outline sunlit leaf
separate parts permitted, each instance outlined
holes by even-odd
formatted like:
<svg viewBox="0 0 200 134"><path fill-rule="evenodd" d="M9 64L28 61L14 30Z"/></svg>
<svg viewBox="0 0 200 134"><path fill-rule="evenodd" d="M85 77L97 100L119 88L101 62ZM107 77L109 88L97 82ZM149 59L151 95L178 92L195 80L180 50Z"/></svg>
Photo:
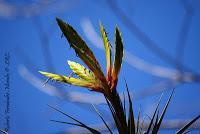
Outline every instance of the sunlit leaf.
<svg viewBox="0 0 200 134"><path fill-rule="evenodd" d="M60 28L70 44L70 45L75 51L78 57L80 57L83 61L95 75L96 77L97 78L103 82L106 87L105 83L106 81L106 80L104 75L99 64L94 56L94 55L87 45L86 44L78 34L71 26L60 19L57 18L58 26L59 24Z"/></svg>
<svg viewBox="0 0 200 134"><path fill-rule="evenodd" d="M110 44L105 30L101 22L100 24L100 29L104 45L106 59L107 67L107 74L109 81L111 78L111 68L112 70L111 61L111 53Z"/></svg>
<svg viewBox="0 0 200 134"><path fill-rule="evenodd" d="M94 72L92 72L88 69L86 68L82 65L81 65L78 63L71 61L68 60L68 63L73 72L78 76L83 79L87 81L95 83L96 81L97 83L97 81L93 73Z"/></svg>
<svg viewBox="0 0 200 134"><path fill-rule="evenodd" d="M55 74L41 71L39 71L39 72L47 77L52 79L53 80L54 80L65 83L71 84L77 86L85 87L88 88L97 89L98 87L98 85L91 84L91 83L82 79L78 79L71 77L69 77L62 75Z"/></svg>

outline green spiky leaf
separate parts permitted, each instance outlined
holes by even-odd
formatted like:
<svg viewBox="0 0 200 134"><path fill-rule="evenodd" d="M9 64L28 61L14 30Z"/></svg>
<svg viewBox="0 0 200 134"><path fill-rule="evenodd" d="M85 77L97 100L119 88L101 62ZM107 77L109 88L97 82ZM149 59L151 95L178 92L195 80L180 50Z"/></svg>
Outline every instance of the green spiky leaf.
<svg viewBox="0 0 200 134"><path fill-rule="evenodd" d="M191 121L178 131L176 134L183 134L192 124L200 118L200 115L199 115Z"/></svg>
<svg viewBox="0 0 200 134"><path fill-rule="evenodd" d="M85 52L89 57L95 61L95 63L99 65L99 64L96 59L93 53L90 48L89 48L85 42L81 37L73 28L73 27L66 23L62 20L58 18L56 18L58 24L61 30L67 39L71 46L72 47L76 46L78 48Z"/></svg>
<svg viewBox="0 0 200 134"><path fill-rule="evenodd" d="M104 83L104 86L106 86L105 84L106 80L104 75L99 64L96 59L93 53L87 45L78 34L73 28L73 27L66 23L60 19L56 18L58 19L56 19L60 28L70 44L70 46L74 49L76 53L83 61L95 75L96 77L97 78Z"/></svg>
<svg viewBox="0 0 200 134"><path fill-rule="evenodd" d="M158 131L160 127L165 114L167 109L172 97L172 96L174 92L174 88L165 106L159 119L158 122L153 129L154 134L155 133L158 133Z"/></svg>
<svg viewBox="0 0 200 134"><path fill-rule="evenodd" d="M89 88L95 89L98 88L97 85L95 85L89 82L82 79L78 79L71 77L69 77L62 75L55 74L41 71L38 72L40 73L53 80L54 80L65 83L72 84L72 85L84 87Z"/></svg>
<svg viewBox="0 0 200 134"><path fill-rule="evenodd" d="M107 65L107 75L109 80L111 77L111 71L112 67L111 64L111 54L110 43L107 36L106 32L101 22L100 25L100 29L104 45L106 59Z"/></svg>
<svg viewBox="0 0 200 134"><path fill-rule="evenodd" d="M135 126L134 115L133 111L132 102L129 91L127 83L125 82L128 95L129 105L129 110L128 121L128 125L129 133L131 134L135 134Z"/></svg>
<svg viewBox="0 0 200 134"><path fill-rule="evenodd" d="M146 130L145 134L149 134L151 128L153 124L153 122L159 107L163 94L161 95L155 110L152 118L151 119L150 123L149 123L147 131Z"/></svg>
<svg viewBox="0 0 200 134"><path fill-rule="evenodd" d="M92 105L96 112L103 122L110 133L111 134L113 134L111 129L110 129L108 125L98 110L94 105Z"/></svg>
<svg viewBox="0 0 200 134"><path fill-rule="evenodd" d="M136 134L140 133L139 132L139 128L140 120L141 109L141 107L140 105L138 116L137 121Z"/></svg>
<svg viewBox="0 0 200 134"><path fill-rule="evenodd" d="M88 130L93 134L101 134L101 133L94 129L86 125L80 121L71 116L64 112L56 108L49 105L47 105L56 111L64 115L78 123L79 124L73 123L71 123L59 121L54 121L56 122L67 124L75 125L81 127L82 127ZM53 121L55 120L51 120Z"/></svg>
<svg viewBox="0 0 200 134"><path fill-rule="evenodd" d="M71 61L68 60L68 63L73 72L78 76L83 79L89 82L93 82L93 83L97 82L97 81L93 73L94 72L92 72L88 69L86 68L82 65L78 63Z"/></svg>
<svg viewBox="0 0 200 134"><path fill-rule="evenodd" d="M113 83L112 87L113 86L112 88L115 88L117 84L117 79L121 68L123 55L124 52L123 47L122 39L121 34L118 28L116 28L115 35L115 52L114 63L112 71L112 82L113 80L112 85Z"/></svg>

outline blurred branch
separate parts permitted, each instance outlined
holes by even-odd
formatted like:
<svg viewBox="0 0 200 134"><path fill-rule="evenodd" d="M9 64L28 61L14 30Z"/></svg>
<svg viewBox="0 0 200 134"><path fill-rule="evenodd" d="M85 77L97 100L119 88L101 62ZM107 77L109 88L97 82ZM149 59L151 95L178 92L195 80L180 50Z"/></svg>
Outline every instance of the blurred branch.
<svg viewBox="0 0 200 134"><path fill-rule="evenodd" d="M40 15L46 13L54 13L63 12L72 8L76 7L78 4L78 0L73 0L69 2L69 1L62 0L58 1L54 0L42 0L32 3L27 4L27 3L23 5L24 4L19 5L15 4L15 5L9 2L4 0L0 0L0 16L7 18L13 18L21 16L26 17L35 16Z"/></svg>
<svg viewBox="0 0 200 134"><path fill-rule="evenodd" d="M170 80L179 82L181 77L183 82L199 82L200 80L200 78L198 74L194 74L190 72L183 72L181 75L180 72L176 69L172 69L165 67L160 66L152 64L134 55L127 50L125 50L125 56L124 60L133 67L134 67L147 73L149 73L155 76L158 76L162 78L166 78ZM85 35L91 43L100 49L103 49L103 45L100 37L95 30L90 20L88 19L83 19L81 22L81 26Z"/></svg>
<svg viewBox="0 0 200 134"><path fill-rule="evenodd" d="M70 127L72 128L68 128L68 129L61 132L53 133L56 134L88 134L88 131L85 129L78 127ZM105 124L101 123L99 124L93 125L95 124L87 125L89 126L93 128L94 128L102 133L104 133L108 132L108 130L105 126ZM114 122L106 122L109 126L110 129L113 130L116 128Z"/></svg>
<svg viewBox="0 0 200 134"><path fill-rule="evenodd" d="M35 29L36 29L38 34L37 34L39 38L41 43L39 44L41 44L42 52L44 60L46 66L49 71L51 70L51 71L55 72L55 69L52 62L52 58L49 46L50 46L49 39L47 35L47 33L45 33L44 28L42 25L42 24L39 18L34 18L32 19L34 26L35 24Z"/></svg>
<svg viewBox="0 0 200 134"><path fill-rule="evenodd" d="M0 133L4 134L8 134L9 133L5 131L0 129Z"/></svg>
<svg viewBox="0 0 200 134"><path fill-rule="evenodd" d="M133 16L135 11L134 9L136 9L133 7L136 7L136 1L134 0L126 0L125 4L126 2L127 11L129 15L129 16Z"/></svg>
<svg viewBox="0 0 200 134"><path fill-rule="evenodd" d="M188 5L186 5L183 1L183 5L186 11L183 20L183 24L182 24L176 51L177 51L177 55L175 59L170 55L163 49L158 46L147 34L140 30L138 26L123 12L113 0L108 0L108 6L113 12L122 22L134 36L135 36L150 50L155 54L171 65L173 65L178 68L173 69L152 64L140 58L125 50L125 61L131 65L131 66L150 74L163 78L167 78L167 80L157 84L136 94L136 99L148 96L162 91L167 88L173 87L182 82L199 82L200 78L198 74L194 74L191 70L185 67L182 63L184 52L185 47L192 16L192 8ZM26 67L22 65L17 69L22 78L41 91L51 96L55 96L69 101L87 105L91 103L96 104L101 104L106 102L103 97L94 95L77 92L65 92L52 85L48 84L44 87L42 87L44 82L40 79L31 73ZM52 1L40 1L36 3L26 6L22 6L18 7L10 4L4 1L0 1L0 16L6 17L27 16L33 16L38 15L44 12L49 10L57 12L62 12L67 9L72 7L66 2L63 3L51 0ZM38 37L40 38L43 54L45 64L48 69L52 71L56 69L53 66L51 53L49 47L49 40L48 33L46 33L42 24L39 18L34 18L33 23L38 33ZM90 21L91 20L83 20L81 25L85 34L90 41L98 48L102 48L102 44L101 39L94 29ZM173 129L181 127L189 121L187 120L167 120L163 122L162 127L164 129ZM82 133L88 133L82 129L76 128L72 128L62 133ZM92 127L99 128L102 132L106 132L107 129L104 124L99 124L95 125L92 125ZM198 122L191 128L200 128L200 123ZM110 122L109 125L111 128L115 129L114 123ZM190 71L192 72L181 71L185 69ZM147 123L144 123L144 126L147 126ZM30 59L25 59L28 61ZM30 64L35 64L30 62ZM73 4L76 3L76 0ZM26 56L23 58L27 58Z"/></svg>
<svg viewBox="0 0 200 134"><path fill-rule="evenodd" d="M153 54L155 54L163 60L171 65L175 66L174 67L178 66L188 71L192 72L192 69L189 68L184 65L175 58L174 58L170 55L163 49L159 47L159 45L150 38L147 34L140 30L140 28L128 17L116 3L116 1L112 0L107 0L108 6L111 10L122 23L126 26L127 30L129 30L132 35L137 37L142 43L145 47L149 49Z"/></svg>
<svg viewBox="0 0 200 134"><path fill-rule="evenodd" d="M154 85L141 90L135 93L135 98L137 99L141 99L164 91L165 90L170 89L175 87L183 82L200 82L200 79L198 74L196 74L189 72L181 72L180 74L180 71L176 69L172 69L165 67L152 64L134 55L127 50L125 49L124 59L128 64L137 69L143 71L152 75L157 76L162 78L166 78L167 80L157 83ZM81 26L85 35L91 43L100 49L103 49L103 45L100 37L95 30L90 20L85 18L81 20Z"/></svg>
<svg viewBox="0 0 200 134"><path fill-rule="evenodd" d="M136 93L135 94L134 98L137 99L142 99L147 97L150 96L157 94L158 94L167 90L175 88L179 83L168 80L164 80L166 81L162 81L155 84L151 86L149 86L145 88L140 90Z"/></svg>
<svg viewBox="0 0 200 134"><path fill-rule="evenodd" d="M16 54L16 58L22 62L27 66L34 70L38 70L37 65L35 62L35 61L32 60L23 49L19 46L17 46L16 48L15 46Z"/></svg>
<svg viewBox="0 0 200 134"><path fill-rule="evenodd" d="M184 14L182 22L181 27L179 34L178 40L176 48L176 57L178 61L179 59L179 62L183 62L184 56L184 52L189 31L191 27L192 18L193 14L193 10L192 6L187 3L186 4L186 0L180 0L182 6L183 6L185 14L184 12ZM181 70L180 71L181 73L182 69L180 66L177 66L177 69Z"/></svg>
<svg viewBox="0 0 200 134"><path fill-rule="evenodd" d="M138 26L128 17L116 3L116 1L111 0L107 0L108 6L111 10L116 16L127 28L130 32L140 40L143 44L144 45L155 54L162 58L164 60L172 65L177 64L177 62L168 54L155 43L147 34L140 30Z"/></svg>
<svg viewBox="0 0 200 134"><path fill-rule="evenodd" d="M147 73L161 77L170 79L174 79L174 78L176 75L176 70L165 68L167 67L163 67L151 64L152 63L147 62L140 58L134 55L127 50L125 48L125 55L124 60L133 67L134 67ZM101 38L97 33L94 28L90 20L85 18L86 19L82 19L81 24L81 26L85 35L91 43L97 47L98 48L103 50L103 44Z"/></svg>

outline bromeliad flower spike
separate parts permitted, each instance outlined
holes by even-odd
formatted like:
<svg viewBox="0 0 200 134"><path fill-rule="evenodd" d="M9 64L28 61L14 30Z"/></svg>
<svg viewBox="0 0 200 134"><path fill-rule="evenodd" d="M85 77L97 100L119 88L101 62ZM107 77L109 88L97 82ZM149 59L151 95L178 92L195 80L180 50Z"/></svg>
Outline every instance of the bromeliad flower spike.
<svg viewBox="0 0 200 134"><path fill-rule="evenodd" d="M52 79L57 81L74 85L89 88L93 91L100 92L106 95L107 96L108 95L115 90L117 85L118 77L122 62L123 54L123 47L122 40L120 32L118 28L116 28L115 35L115 54L113 66L112 63L111 52L109 40L108 39L104 28L102 24L100 24L100 28L103 40L105 51L107 67L107 75L105 76L98 62L93 53L86 43L70 25L57 18L57 22L60 28L64 35L67 39L70 45L75 51L77 55L88 67L89 68L87 68L80 64L72 61L68 61L68 63L71 69L79 78L77 78L69 77L51 73L44 72L40 71L40 73Z"/></svg>
<svg viewBox="0 0 200 134"><path fill-rule="evenodd" d="M115 37L114 62L112 63L110 44L106 33L104 28L102 24L100 24L100 29L102 37L105 50L105 55L106 59L107 69L106 75L105 76L96 58L91 50L84 41L73 28L73 27L61 20L57 18L57 22L62 32L68 41L70 45L75 51L77 56L86 64L88 68L87 68L80 64L72 61L67 61L70 67L74 74L78 75L78 78L61 75L40 71L40 73L46 76L50 79L65 83L72 84L72 85L84 87L103 94L106 100L113 117L115 124L119 134L138 134L143 133L141 126L139 123L139 115L137 123L135 123L134 115L131 98L129 93L127 83L126 86L128 96L128 100L129 108L127 109L128 113L126 115L126 109L125 100L123 104L116 89L117 86L118 76L121 68L123 55L123 46L121 34L117 26L115 32ZM171 94L161 115L159 119L158 108L159 102L150 122L148 128L145 132L145 134L153 133L154 134L158 133L162 121L167 108L173 94ZM55 110L65 115L75 121L78 124L64 122L60 121L53 121L57 122L79 126L84 128L88 130L93 134L101 134L98 131L86 125L65 113L53 107L51 107ZM190 122L184 127L177 132L177 134L183 134L187 128L195 121L200 118L200 116L198 116ZM101 116L100 116L105 125L108 129L111 134L113 133L104 120Z"/></svg>
<svg viewBox="0 0 200 134"><path fill-rule="evenodd" d="M75 50L76 54L88 67L89 68L87 68L80 64L72 61L68 61L69 66L72 70L79 78L69 77L62 75L55 74L41 71L38 71L42 74L53 80L78 86L89 88L93 91L99 92L103 94L110 105L113 112L115 112L113 116L115 120L117 128L120 129L119 132L127 132L127 126L125 112L122 105L120 98L116 90L118 78L119 73L121 68L123 55L123 46L121 34L118 27L116 27L115 34L115 48L114 52L115 52L113 65L112 66L112 61L110 45L106 32L102 24L100 24L100 29L102 37L105 50L105 54L107 66L107 70L106 77L104 74L98 62L93 53L86 43L85 42L78 34L73 28L73 27L61 20L62 19L56 18L57 22L62 32L68 41L71 47Z"/></svg>

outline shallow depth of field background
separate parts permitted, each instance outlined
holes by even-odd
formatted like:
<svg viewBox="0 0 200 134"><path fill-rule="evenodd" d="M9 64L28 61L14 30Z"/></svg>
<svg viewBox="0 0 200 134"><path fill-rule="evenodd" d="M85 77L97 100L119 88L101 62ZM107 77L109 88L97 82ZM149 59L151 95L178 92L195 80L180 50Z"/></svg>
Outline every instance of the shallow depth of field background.
<svg viewBox="0 0 200 134"><path fill-rule="evenodd" d="M67 64L67 60L71 60L81 62L69 45L65 38L61 38L61 32L54 19L58 17L72 25L80 34L94 52L105 72L105 59L102 41L100 37L99 22L101 21L108 32L108 36L113 47L114 47L114 32L116 25L121 29L125 50L125 55L118 85L118 90L122 95L125 90L125 86L124 79L126 79L132 94L133 102L136 116L140 105L141 105L142 116L151 115L162 92L164 92L164 95L161 107L162 108L172 89L175 88L175 93L165 116L165 120L171 122L166 125L169 129L164 129L162 133L168 133L175 130L173 126L177 126L182 127L177 123L183 123L191 119L200 113L200 64L199 60L200 54L200 2L197 0L167 0L163 1L159 0L150 1L140 0L126 0L122 1L108 0L87 0L83 1L79 0L62 0L58 1L54 0L0 0L0 59L1 75L4 73L4 53L9 52L11 56L10 75L11 79L10 84L10 134L16 134L25 133L34 134L74 132L77 129L71 126L50 122L49 119L55 119L63 121L72 121L53 110L46 105L48 104L54 106L66 112L87 124L101 126L101 121L90 105L95 104L102 113L106 120L112 121L110 113L105 105L103 97L95 92L91 92L86 89L49 81L47 85L43 87L46 78L38 73L39 70L55 73L69 75L71 72ZM0 119L0 128L4 127L3 122L4 104L1 100ZM197 122L194 127L200 127L199 122ZM1 76L1 83L3 83L3 77ZM1 92L0 97L4 97Z"/></svg>

